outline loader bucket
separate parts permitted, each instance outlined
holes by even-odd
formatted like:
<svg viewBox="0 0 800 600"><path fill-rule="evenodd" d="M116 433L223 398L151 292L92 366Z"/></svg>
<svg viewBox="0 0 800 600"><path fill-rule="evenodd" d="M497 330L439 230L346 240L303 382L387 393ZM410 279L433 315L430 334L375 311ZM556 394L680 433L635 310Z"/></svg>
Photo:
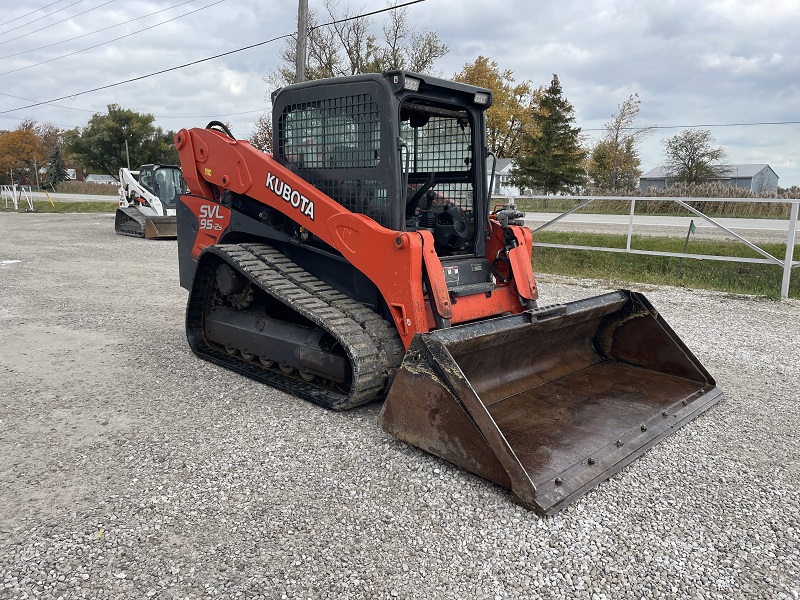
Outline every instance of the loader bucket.
<svg viewBox="0 0 800 600"><path fill-rule="evenodd" d="M720 400L722 394L714 380L642 294L623 290L575 302L416 335L390 390L378 420L383 429L401 439L463 467L510 490L516 501L542 515L554 514L624 467L639 455Z"/></svg>
<svg viewBox="0 0 800 600"><path fill-rule="evenodd" d="M173 239L177 237L177 216L165 216L161 217L145 215L135 207L120 208L116 210L115 221L115 229L118 234L136 237L143 237L149 239Z"/></svg>
<svg viewBox="0 0 800 600"><path fill-rule="evenodd" d="M172 239L177 238L177 221L175 216L153 217L147 216L145 224L144 237L148 239L156 238L159 239Z"/></svg>

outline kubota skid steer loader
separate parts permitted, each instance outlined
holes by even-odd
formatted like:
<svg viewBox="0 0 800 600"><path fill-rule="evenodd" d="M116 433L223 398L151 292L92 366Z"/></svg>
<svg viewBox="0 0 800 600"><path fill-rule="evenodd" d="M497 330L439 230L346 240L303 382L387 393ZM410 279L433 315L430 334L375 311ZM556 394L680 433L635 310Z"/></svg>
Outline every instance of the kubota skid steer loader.
<svg viewBox="0 0 800 600"><path fill-rule="evenodd" d="M182 196L176 208L181 285L190 290L185 321L189 343L198 356L337 411L385 397L379 420L385 431L510 489L517 501L545 516L558 511L721 398L712 378L642 294L620 291L562 305L540 307L531 265L532 239L513 206L491 211L484 116L492 100L491 91L417 74L399 71L303 83L284 88L273 94L274 155L266 154L233 137L221 123L177 133L175 141L190 193Z"/></svg>

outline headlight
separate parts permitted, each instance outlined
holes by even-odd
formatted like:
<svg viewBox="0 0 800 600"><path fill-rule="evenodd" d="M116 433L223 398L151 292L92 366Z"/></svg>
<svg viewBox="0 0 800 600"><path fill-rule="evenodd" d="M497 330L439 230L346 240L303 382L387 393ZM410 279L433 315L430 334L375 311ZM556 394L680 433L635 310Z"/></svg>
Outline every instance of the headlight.
<svg viewBox="0 0 800 600"><path fill-rule="evenodd" d="M403 88L407 90L418 92L421 84L420 80L414 78L408 77L404 78Z"/></svg>

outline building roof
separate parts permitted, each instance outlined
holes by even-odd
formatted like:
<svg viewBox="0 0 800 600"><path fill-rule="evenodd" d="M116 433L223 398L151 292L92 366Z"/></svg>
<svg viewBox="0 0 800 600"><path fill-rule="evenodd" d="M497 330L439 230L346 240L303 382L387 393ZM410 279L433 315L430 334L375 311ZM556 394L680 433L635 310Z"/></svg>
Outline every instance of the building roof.
<svg viewBox="0 0 800 600"><path fill-rule="evenodd" d="M770 168L768 164L738 164L736 165L723 165L724 171L719 173L719 177L744 177L742 178L754 177L766 168ZM658 166L643 174L639 179L662 179L674 176L665 166Z"/></svg>
<svg viewBox="0 0 800 600"><path fill-rule="evenodd" d="M513 158L497 158L496 161L495 172L499 173L503 172L507 170L509 166L513 165L515 161ZM486 160L487 169L487 173L491 173L492 166L495 158L489 157Z"/></svg>
<svg viewBox="0 0 800 600"><path fill-rule="evenodd" d="M116 184L117 180L110 175L102 174L90 174L86 176L85 180L92 182L103 183Z"/></svg>

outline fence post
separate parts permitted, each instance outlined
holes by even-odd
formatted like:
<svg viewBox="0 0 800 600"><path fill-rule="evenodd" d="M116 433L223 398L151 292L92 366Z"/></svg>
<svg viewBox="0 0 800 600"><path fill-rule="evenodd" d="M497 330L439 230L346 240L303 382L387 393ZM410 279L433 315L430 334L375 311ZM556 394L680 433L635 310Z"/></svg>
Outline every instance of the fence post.
<svg viewBox="0 0 800 600"><path fill-rule="evenodd" d="M635 210L635 205L636 199L632 196L631 201L627 238L627 243L626 248L628 252L631 250L631 239L632 235L633 225Z"/></svg>
<svg viewBox="0 0 800 600"><path fill-rule="evenodd" d="M798 217L798 210L800 206L800 201L794 201L791 205L791 213L787 238L787 245L783 268L783 277L781 291L781 299L788 299L791 274L793 263L794 246L796 237Z"/></svg>

